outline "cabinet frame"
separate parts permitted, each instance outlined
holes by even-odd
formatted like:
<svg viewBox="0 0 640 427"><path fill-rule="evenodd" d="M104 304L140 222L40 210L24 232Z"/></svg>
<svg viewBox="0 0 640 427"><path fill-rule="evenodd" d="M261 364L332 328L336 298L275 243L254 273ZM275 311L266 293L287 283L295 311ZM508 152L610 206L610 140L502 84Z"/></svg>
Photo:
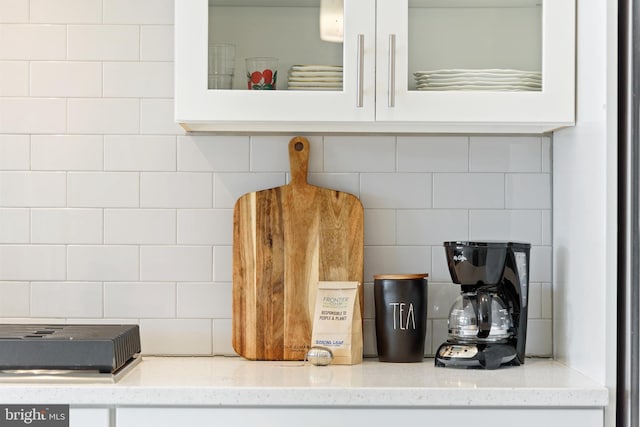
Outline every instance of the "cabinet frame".
<svg viewBox="0 0 640 427"><path fill-rule="evenodd" d="M543 0L542 58L543 90L538 92L519 92L457 91L429 92L408 90L408 59L406 55L408 40L408 0L345 0L344 91L318 92L283 90L279 91L207 90L208 0L191 0L175 4L175 119L186 131L205 131L221 133L303 133L310 134L383 133L398 134L419 133L542 133L575 124L575 0ZM389 42L391 33L395 38L396 48L395 75L390 79ZM394 106L388 106L389 82L394 84ZM280 70L280 79L286 78L286 70Z"/></svg>

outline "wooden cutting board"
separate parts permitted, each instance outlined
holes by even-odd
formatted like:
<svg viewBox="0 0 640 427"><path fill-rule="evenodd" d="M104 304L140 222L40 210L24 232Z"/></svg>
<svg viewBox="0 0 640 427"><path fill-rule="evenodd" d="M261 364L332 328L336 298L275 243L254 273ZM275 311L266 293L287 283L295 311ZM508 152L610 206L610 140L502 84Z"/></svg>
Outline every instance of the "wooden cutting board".
<svg viewBox="0 0 640 427"><path fill-rule="evenodd" d="M289 156L291 172L290 183L283 186L246 194L239 198L234 208L233 253L232 342L234 350L240 355L251 360L303 360L311 342L312 320L318 281L359 281L361 311L363 306L363 207L358 198L351 194L307 184L307 176L310 144L304 137L295 137L289 143Z"/></svg>

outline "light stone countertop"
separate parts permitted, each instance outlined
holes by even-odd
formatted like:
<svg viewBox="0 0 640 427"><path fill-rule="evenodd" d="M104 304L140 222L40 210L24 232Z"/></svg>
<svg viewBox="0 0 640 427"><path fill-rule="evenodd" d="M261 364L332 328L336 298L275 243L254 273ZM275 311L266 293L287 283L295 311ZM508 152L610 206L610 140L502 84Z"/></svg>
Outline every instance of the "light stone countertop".
<svg viewBox="0 0 640 427"><path fill-rule="evenodd" d="M397 364L380 362L376 359L366 359L361 365L347 366L333 365L321 367L295 362L256 362L237 357L144 357L140 363L116 383L103 383L88 381L35 381L23 382L4 379L0 382L0 401L4 404L38 403L47 404L138 406L156 405L189 406L319 407L324 406L365 407L573 407L602 407L608 405L608 389L581 374L549 359L528 359L521 367L507 367L492 371L436 368L431 358L419 363Z"/></svg>

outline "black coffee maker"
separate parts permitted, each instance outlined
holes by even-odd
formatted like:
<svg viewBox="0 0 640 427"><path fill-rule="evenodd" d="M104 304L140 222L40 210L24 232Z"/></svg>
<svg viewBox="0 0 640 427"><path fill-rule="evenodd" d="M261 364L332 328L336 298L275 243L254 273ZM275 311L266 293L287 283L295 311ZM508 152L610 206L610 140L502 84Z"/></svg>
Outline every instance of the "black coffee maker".
<svg viewBox="0 0 640 427"><path fill-rule="evenodd" d="M495 369L503 365L519 365L524 363L528 305L530 244L511 242L473 242L451 241L444 244L448 266L453 282L461 285L461 292L450 310L448 329L450 338L437 349L435 360L435 366Z"/></svg>

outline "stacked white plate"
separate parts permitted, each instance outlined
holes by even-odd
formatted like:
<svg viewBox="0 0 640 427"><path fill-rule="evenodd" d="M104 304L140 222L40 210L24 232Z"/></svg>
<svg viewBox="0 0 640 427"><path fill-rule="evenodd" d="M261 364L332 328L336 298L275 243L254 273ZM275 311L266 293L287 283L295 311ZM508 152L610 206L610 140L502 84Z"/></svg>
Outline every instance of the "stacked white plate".
<svg viewBox="0 0 640 427"><path fill-rule="evenodd" d="M331 91L342 90L343 80L343 67L336 65L294 65L289 69L288 84L288 90L326 90Z"/></svg>
<svg viewBox="0 0 640 427"><path fill-rule="evenodd" d="M542 80L541 72L527 71L508 69L441 69L429 71L418 71L414 73L417 90L436 91L450 91L454 90L463 91L540 91Z"/></svg>

